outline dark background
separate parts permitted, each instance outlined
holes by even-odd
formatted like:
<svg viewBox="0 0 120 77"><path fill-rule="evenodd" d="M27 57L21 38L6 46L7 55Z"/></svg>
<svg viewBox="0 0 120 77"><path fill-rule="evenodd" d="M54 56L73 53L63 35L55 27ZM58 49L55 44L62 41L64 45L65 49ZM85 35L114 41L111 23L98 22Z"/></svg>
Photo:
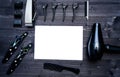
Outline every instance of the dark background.
<svg viewBox="0 0 120 77"><path fill-rule="evenodd" d="M34 60L34 46L30 51L27 55L26 55L24 59L15 71L14 73L8 76L7 74L6 76L6 72L8 68L15 56L19 51L20 47L19 48L15 54L10 60L7 64L2 64L1 62L4 56L8 49L10 44L14 41L16 36L26 31L30 32L29 33L28 37L25 39L21 45L22 46L24 46L30 42L34 43L34 28L28 28L24 26L24 22L22 26L23 27L13 27L13 20L14 22L13 16L14 10L13 6L14 4L14 0L0 0L0 77L119 77L120 75L120 55L118 54L104 54L102 58L103 59L99 61L94 63L88 61L86 55L85 56L86 50L86 45L89 35L91 31L92 25L93 23L97 22L101 23L102 30L103 34L104 41L106 44L110 44L120 46L120 20L120 0L90 0L90 17L88 21L87 22L84 16L84 1L86 0L37 0L36 2L37 12L37 16L36 23L34 24L44 25L48 25L46 24L53 25L62 25L60 26L69 25L73 26L77 25L80 26L84 26L84 49L84 60L82 61L67 61L47 60ZM59 72L52 71L46 70L43 69L43 63L46 63L44 62L48 62L62 65L72 67L79 68L81 72L80 71L79 75L74 75L76 74L67 71ZM54 2L58 2L59 4L64 3L68 4L69 5L66 11L66 17L64 22L62 22L62 9L61 5L59 5L56 11L55 21L53 22L51 22L52 16L51 3ZM71 22L72 14L71 4L75 2L77 2L79 3L79 7L77 11L76 12L76 17L74 22ZM49 5L48 9L47 10L48 13L46 22L43 21L43 15L44 15L41 7L43 3L48 3ZM24 0L24 7L25 5L25 1L27 0ZM24 8L22 11L23 11L24 14ZM23 15L23 19L24 21L24 17Z"/></svg>

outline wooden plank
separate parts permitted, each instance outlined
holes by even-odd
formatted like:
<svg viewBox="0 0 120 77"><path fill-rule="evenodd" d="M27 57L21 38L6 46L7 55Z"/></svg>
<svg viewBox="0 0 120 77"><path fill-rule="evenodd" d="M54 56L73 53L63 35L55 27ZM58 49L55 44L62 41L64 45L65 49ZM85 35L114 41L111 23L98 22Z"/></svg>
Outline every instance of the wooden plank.
<svg viewBox="0 0 120 77"><path fill-rule="evenodd" d="M36 4L38 15L38 17L36 23L38 25L52 25L50 26L58 25L65 26L63 25L78 26L84 26L84 35L83 40L84 38L83 44L84 46L83 50L84 50L83 56L84 60L82 61L70 61L50 60L34 60L34 48L31 49L29 53L25 56L24 60L22 61L20 65L13 74L9 75L9 76L10 77L108 77L110 76L108 70L109 70L114 66L114 62L116 65L116 69L119 69L120 67L120 54L108 54L104 53L102 59L95 63L89 62L86 56L86 49L87 43L91 30L93 23L97 22L101 23L102 31L105 44L106 43L120 46L120 37L119 33L120 33L119 29L117 30L115 30L113 29L114 25L112 25L114 16L119 16L120 14L120 1L116 0L90 0L90 18L87 22L84 16L84 1L86 0L37 0ZM23 46L27 44L27 43L32 42L34 43L34 28L26 28L23 23L23 25L21 28L13 27L13 11L14 13L13 6L13 0L3 0L5 1L0 1L0 45L1 43L0 52L0 77L9 77L5 74L9 66L13 60L15 56L19 51L22 45ZM15 54L10 60L7 64L2 64L1 62L6 52L6 50L9 46L11 42L15 39L16 35L19 35L27 30L29 33L28 37L26 38L19 48ZM77 68L79 68L81 71L79 75L76 75L73 73L66 71L61 72L61 73L53 71L45 70L43 68L43 64L47 62L51 63L60 64L66 66ZM70 5L67 9L66 12L66 17L65 22L62 22L62 12L61 5L57 8L56 13L56 17L54 22L51 22L52 17L51 2L53 2L66 3ZM77 15L74 22L71 22L72 16L72 11L71 6L73 2L77 2L81 5L80 6L77 11L76 15ZM43 22L43 14L41 6L44 3L49 3L47 20L46 22ZM120 72L119 70L116 70L116 72ZM108 35L109 32L110 38ZM25 3L26 0L24 0ZM117 73L114 74L117 75Z"/></svg>

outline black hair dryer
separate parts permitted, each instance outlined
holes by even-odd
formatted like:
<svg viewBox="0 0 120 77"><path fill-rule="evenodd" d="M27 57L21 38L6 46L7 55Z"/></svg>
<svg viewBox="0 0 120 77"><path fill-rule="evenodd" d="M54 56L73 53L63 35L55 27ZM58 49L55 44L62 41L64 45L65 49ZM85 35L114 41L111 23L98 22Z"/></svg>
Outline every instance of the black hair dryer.
<svg viewBox="0 0 120 77"><path fill-rule="evenodd" d="M88 40L87 47L87 56L90 61L95 61L100 60L103 55L104 52L111 53L120 53L120 47L116 46L109 45L107 44L105 45L103 40L101 28L101 24L99 23L94 23L93 26L92 31Z"/></svg>

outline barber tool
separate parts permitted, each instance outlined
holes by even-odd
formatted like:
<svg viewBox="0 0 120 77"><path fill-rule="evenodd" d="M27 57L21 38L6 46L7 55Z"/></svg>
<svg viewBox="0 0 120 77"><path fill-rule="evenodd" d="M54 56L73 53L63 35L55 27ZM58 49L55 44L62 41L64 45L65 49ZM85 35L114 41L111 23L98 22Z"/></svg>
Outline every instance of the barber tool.
<svg viewBox="0 0 120 77"><path fill-rule="evenodd" d="M47 14L47 10L48 4L43 4L42 9L43 9L44 19L44 23L46 20Z"/></svg>
<svg viewBox="0 0 120 77"><path fill-rule="evenodd" d="M13 26L16 27L21 27L22 25L22 20L23 12L22 14L23 5L23 1L21 0L15 0L14 7L14 21Z"/></svg>
<svg viewBox="0 0 120 77"><path fill-rule="evenodd" d="M89 18L89 1L87 0L85 3L85 16L88 21Z"/></svg>
<svg viewBox="0 0 120 77"><path fill-rule="evenodd" d="M70 71L76 74L79 74L80 70L76 68L67 67L55 64L49 63L44 63L44 69L54 70L55 71L62 72L64 70Z"/></svg>
<svg viewBox="0 0 120 77"><path fill-rule="evenodd" d="M33 25L33 21L34 23L36 15L35 8L35 0L28 0L26 1L25 14L25 26L28 27L32 27Z"/></svg>
<svg viewBox="0 0 120 77"><path fill-rule="evenodd" d="M23 1L21 0L15 0L14 7L15 10L23 9Z"/></svg>
<svg viewBox="0 0 120 77"><path fill-rule="evenodd" d="M21 10L15 10L14 15L14 24L13 22L14 27L21 27L22 25L22 16L23 14Z"/></svg>
<svg viewBox="0 0 120 77"><path fill-rule="evenodd" d="M35 20L37 16L36 8L35 5L35 1L37 0L33 0L32 7L33 5L32 10L32 18L33 26L35 24Z"/></svg>
<svg viewBox="0 0 120 77"><path fill-rule="evenodd" d="M63 14L63 20L62 21L64 22L66 14L66 10L68 6L67 4L62 4Z"/></svg>
<svg viewBox="0 0 120 77"><path fill-rule="evenodd" d="M88 59L91 60L97 60L101 58L103 54L103 51L105 51L105 48L102 35L101 28L99 23L95 23L94 25L93 23L93 26L91 34L88 41L87 48Z"/></svg>
<svg viewBox="0 0 120 77"><path fill-rule="evenodd" d="M21 27L22 25L22 19L20 18L15 18L13 23L14 27Z"/></svg>
<svg viewBox="0 0 120 77"><path fill-rule="evenodd" d="M73 13L72 22L74 22L76 15L77 14L75 14L78 7L79 7L78 3L73 3L72 7Z"/></svg>
<svg viewBox="0 0 120 77"><path fill-rule="evenodd" d="M52 21L53 22L55 18L56 8L57 10L58 5L59 4L55 3L53 4L52 5L52 10L53 14Z"/></svg>
<svg viewBox="0 0 120 77"><path fill-rule="evenodd" d="M102 58L100 57L102 57L104 52L109 53L120 53L120 47L116 46L113 46L108 44L104 45L102 34L101 28L101 24L100 23L97 23L93 24L93 26L92 31L87 44L87 56L90 61L98 61L98 60Z"/></svg>
<svg viewBox="0 0 120 77"><path fill-rule="evenodd" d="M14 14L14 18L18 18L21 19L23 15L22 11L20 10L15 10Z"/></svg>
<svg viewBox="0 0 120 77"><path fill-rule="evenodd" d="M17 37L15 41L10 45L10 47L7 52L2 61L2 63L6 63L14 53L18 48L18 47L26 37L28 34L27 32L24 32L21 36Z"/></svg>
<svg viewBox="0 0 120 77"><path fill-rule="evenodd" d="M15 58L9 68L7 72L8 75L14 72L15 70L21 62L22 61L24 57L32 47L32 43L30 43L25 47L21 48L21 50L19 51L21 51Z"/></svg>
<svg viewBox="0 0 120 77"><path fill-rule="evenodd" d="M118 17L114 17L113 24L115 26L112 26L113 30L116 31L118 30L119 32L120 28L119 25L120 27L120 16L116 16Z"/></svg>

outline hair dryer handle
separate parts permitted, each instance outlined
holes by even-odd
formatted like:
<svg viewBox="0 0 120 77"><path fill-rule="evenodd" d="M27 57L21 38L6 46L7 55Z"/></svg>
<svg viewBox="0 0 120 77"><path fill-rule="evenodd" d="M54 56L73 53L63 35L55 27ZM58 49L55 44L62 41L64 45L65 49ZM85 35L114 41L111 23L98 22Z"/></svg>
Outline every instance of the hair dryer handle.
<svg viewBox="0 0 120 77"><path fill-rule="evenodd" d="M111 53L120 53L120 46L116 46L110 45L106 44L108 45L105 45L106 49L106 52Z"/></svg>

